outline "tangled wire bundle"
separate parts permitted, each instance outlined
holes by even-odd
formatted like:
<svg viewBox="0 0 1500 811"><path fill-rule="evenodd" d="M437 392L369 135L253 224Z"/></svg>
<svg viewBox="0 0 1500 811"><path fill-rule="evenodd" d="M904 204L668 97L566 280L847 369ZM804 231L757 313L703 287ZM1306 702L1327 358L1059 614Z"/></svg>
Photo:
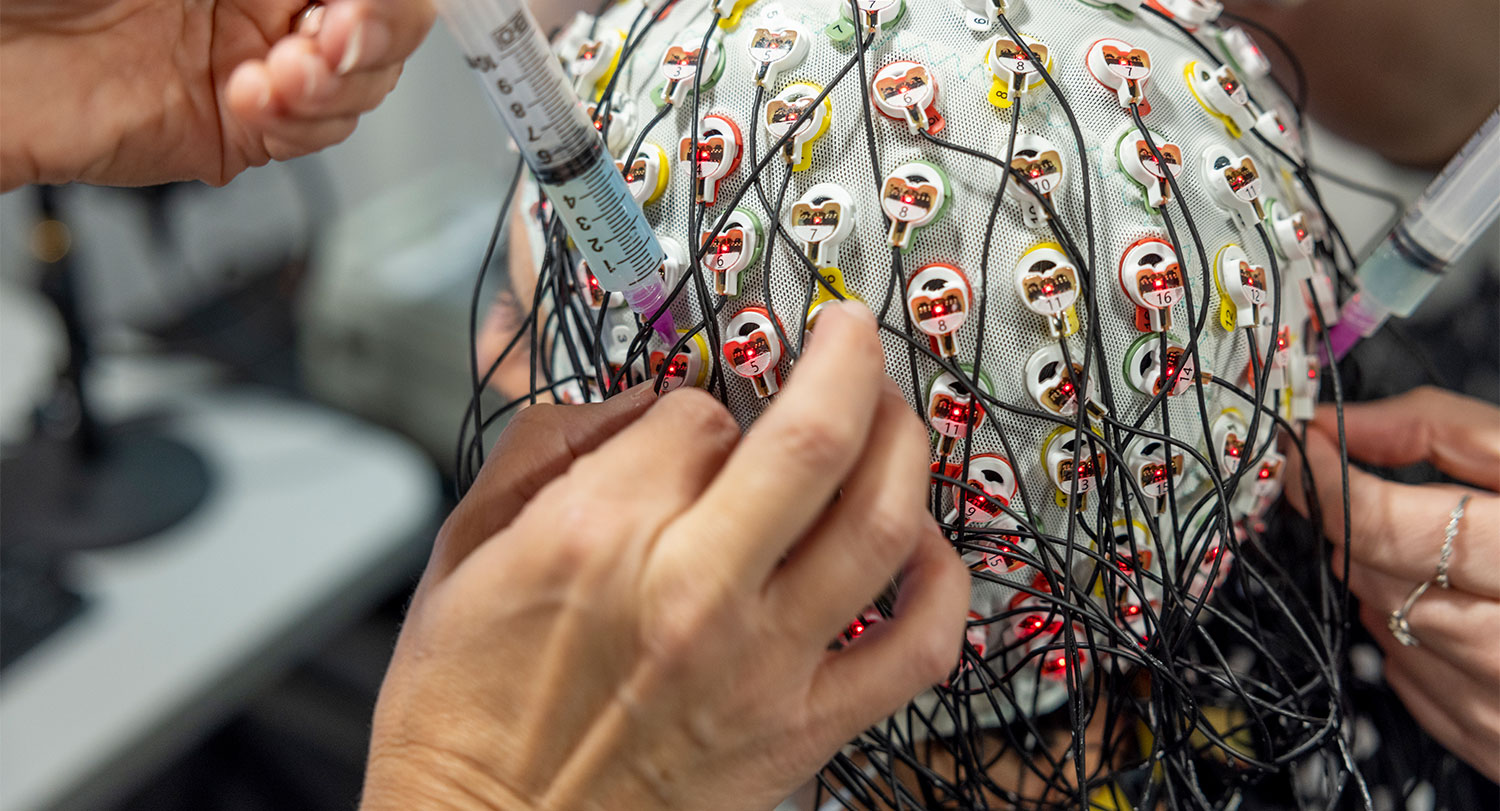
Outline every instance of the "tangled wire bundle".
<svg viewBox="0 0 1500 811"><path fill-rule="evenodd" d="M950 678L850 744L820 775L819 806L829 808L1235 808L1261 782L1298 764L1319 774L1303 803L1321 807L1367 793L1349 750L1344 696L1347 596L1329 575L1326 548L1267 533L1263 516L1279 495L1280 442L1295 443L1321 392L1342 399L1320 336L1346 290L1353 256L1321 204L1300 136L1300 105L1271 80L1267 61L1243 28L1221 28L1215 0L912 0L811 0L799 3L668 0L617 5L562 32L557 48L667 252L664 275L680 337L671 347L595 282L548 203L527 183L520 195L538 269L535 295L515 337L476 384L459 447L459 485L465 488L483 462L482 431L512 409L543 396L574 403L600 399L653 376L661 391L689 384L710 390L747 424L769 403L824 302L858 296L878 314L889 372L934 431L931 509L972 571L971 611L962 655ZM532 392L487 414L478 393L516 347L531 347ZM882 598L852 622L836 645L851 644L890 607Z"/></svg>

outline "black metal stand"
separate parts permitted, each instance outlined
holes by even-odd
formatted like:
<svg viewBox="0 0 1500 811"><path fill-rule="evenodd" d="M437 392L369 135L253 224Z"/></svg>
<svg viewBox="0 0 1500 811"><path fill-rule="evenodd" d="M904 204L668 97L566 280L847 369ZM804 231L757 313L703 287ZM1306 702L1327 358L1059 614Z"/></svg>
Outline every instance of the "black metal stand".
<svg viewBox="0 0 1500 811"><path fill-rule="evenodd" d="M209 488L210 472L202 458L188 446L163 434L152 419L120 425L100 425L92 412L84 372L92 356L77 293L78 279L65 226L58 220L54 189L38 188L44 228L39 234L37 252L44 266L41 289L57 308L66 329L69 357L50 405L40 412L36 437L0 461L0 543L9 548L23 546L34 556L123 544L155 535L183 520L202 502Z"/></svg>

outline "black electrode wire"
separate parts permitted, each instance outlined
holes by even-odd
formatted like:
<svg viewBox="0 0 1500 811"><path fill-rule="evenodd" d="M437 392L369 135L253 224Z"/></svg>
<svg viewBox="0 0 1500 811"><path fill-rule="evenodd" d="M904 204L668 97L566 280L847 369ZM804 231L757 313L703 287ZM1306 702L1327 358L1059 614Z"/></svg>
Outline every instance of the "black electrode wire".
<svg viewBox="0 0 1500 811"><path fill-rule="evenodd" d="M1074 743L1083 740L1088 709L1082 706L1082 692L1073 680L1079 678L1079 660L1073 626L1071 605L1065 604L1063 628L1067 664L1064 675L1069 679L1069 693L1078 699L1069 703L1070 716L1074 722ZM1086 427L1086 410L1080 401L1074 432L1072 470L1079 470L1079 461L1085 442L1089 445L1091 459L1097 457L1098 451L1093 434ZM1008 175L1014 175L1047 209L1049 216L1057 227L1055 213L1042 195L1036 191L1020 172L1007 164L1000 164ZM1069 522L1062 570L1069 571L1072 567L1072 554L1076 545L1073 541L1074 524ZM1079 509L1079 478L1075 475L1070 481L1068 497L1069 509ZM979 152L928 136L929 141L952 146L959 151L997 163L996 159ZM1075 759L1076 784L1083 793L1086 782L1083 759ZM1065 593L1067 584L1059 584L1059 594ZM978 380L976 368L974 386L977 393ZM1080 803L1086 803L1086 795L1080 794ZM1085 381L1087 378L1087 357L1085 367Z"/></svg>
<svg viewBox="0 0 1500 811"><path fill-rule="evenodd" d="M1034 538L1038 557L1031 559L1024 549L1016 549L1014 557L1026 566L1047 566L1047 561L1062 552L1062 561L1071 561L1075 551L1095 568L1094 583L1102 570L1112 595L1131 594L1140 601L1146 616L1144 633L1150 641L1145 646L1121 623L1116 602L1106 601L1104 607L1095 603L1086 589L1080 589L1058 572L1069 569L1038 572L1049 591L1029 590L1034 607L1015 610L1035 610L1036 605L1046 606L1047 615L1061 618L1065 624L1060 638L1053 638L1048 645L1025 639L999 647L1003 650L987 650L982 657L976 650L966 649L964 659L975 663L949 689L937 691L933 711L948 719L939 725L935 717L919 712L914 717L915 705L908 708L908 719L919 718L928 735L922 740L909 740L891 723L887 725L892 734L867 733L866 740L872 743L856 744L872 764L868 772L859 770L852 761L844 761L844 772L837 781L849 784L848 802L827 782L822 787L840 797L839 804L852 808L863 802L864 807L916 806L916 798L902 785L906 777L897 777L893 764L903 763L912 770L924 802L930 806L956 804L977 808L976 803L988 803L989 792L1016 800L1019 807L1054 807L1055 801L1046 798L1072 796L1076 804L1086 803L1089 790L1118 785L1116 776L1126 774L1119 741L1129 741L1122 728L1117 740L1112 732L1116 719L1124 719L1127 708L1140 718L1160 724L1149 750L1138 753L1141 758L1134 768L1160 762L1164 767L1145 785L1149 795L1158 786L1172 802L1207 802L1202 786L1197 784L1197 768L1191 761L1207 746L1223 751L1237 763L1246 763L1236 749L1240 745L1226 740L1241 729L1252 729L1267 753L1284 755L1282 743L1293 744L1287 736L1291 729L1279 729L1274 743L1269 742L1267 724L1274 717L1284 717L1281 728L1293 722L1318 725L1324 716L1314 716L1299 709L1311 697L1327 685L1336 685L1336 677L1322 671L1307 676L1308 681L1297 683L1286 698L1279 698L1278 689L1237 670L1232 672L1226 666L1228 660L1197 622L1184 626L1182 617L1169 609L1177 603L1190 603L1218 626L1239 628L1237 632L1258 657L1261 667L1273 667L1272 681L1289 683L1294 676L1278 666L1269 641L1278 637L1264 635L1270 629L1260 629L1255 602L1250 603L1250 625L1234 625L1231 612L1206 603L1220 564L1228 559L1216 554L1211 566L1206 566L1207 578L1202 571L1184 579L1182 571L1201 565L1208 552L1206 540L1217 536L1220 545L1231 552L1237 549L1236 533L1227 526L1229 495L1224 492L1224 482L1214 465L1180 440L1171 439L1170 416L1164 414L1161 436L1169 460L1175 447L1199 461L1213 488L1194 497L1197 501L1185 515L1173 514L1171 536L1191 541L1188 550L1198 549L1198 555L1186 554L1171 544L1159 542L1160 551L1180 558L1159 573L1143 566L1134 566L1130 577L1119 577L1114 569L1114 561L1127 553L1138 562L1135 538L1131 532L1119 536L1120 547L1116 548L1116 535L1108 531L1108 518L1116 509L1123 509L1127 527L1133 510L1132 501L1138 504L1148 518L1156 505L1152 498L1146 497L1128 474L1122 461L1127 437L1136 436L1138 439L1148 431L1133 432L1127 423L1131 418L1108 406L1097 430L1087 420L1094 410L1088 396L1092 376L1085 373L1077 418L1070 421L1045 413L998 402L979 391L977 371L982 368L983 347L976 348L974 374L960 370L953 362L937 357L923 340L913 332L905 306L906 329L882 322L881 330L907 346L912 371L916 375L916 354L926 356L936 367L957 376L961 388L970 390L973 402L990 406L981 410L985 416L980 424L989 424L1005 441L997 415L1006 413L1071 427L1084 442L1075 443L1075 461L1086 441L1092 453L1107 462L1101 484L1093 493L1100 500L1093 519L1098 522L1099 532L1091 531L1082 511L1068 512L1076 521L1070 521L1066 539L1038 532L1027 517L1016 513L1002 504L1002 511L1014 522L1016 529L969 525L959 500L956 525L959 531L982 541L989 538ZM1044 745L1029 760L1023 755L1029 774L1036 773L1046 791L1032 803L1026 797L999 789L986 772L1008 750L1003 738L982 732L982 722L975 716L977 709L970 699L975 697L974 683L1001 717L999 700L1008 700L1023 721L1018 726L1032 729L1032 740L1044 740L1044 735L1023 709L1028 704L1033 713L1041 697L1041 670L1033 668L1032 675L1037 682L1028 700L1012 693L1006 684L995 678L986 660L1015 659L1003 649L1032 648L1017 669L1041 659L1057 658L1059 650L1069 663L1062 685L1067 689L1075 761L1072 781L1062 779L1066 758L1062 761L1052 758ZM1085 325L1085 363L1091 363L1094 350L1103 358L1095 306L1098 275L1094 273L1092 206L1086 201L1087 234L1089 258L1086 261L1065 224L1051 211L1049 226L1090 283L1084 288L1091 293L1084 300L1088 316ZM553 267L554 284L546 286L553 296L564 296L570 300L565 308L573 315L571 321L555 312L546 321L529 321L532 331L571 341L571 327L579 319L575 305L579 291L561 268ZM1195 697L1208 686L1225 692L1223 699L1242 708L1244 722L1229 730L1207 726L1207 717L1197 708ZM1251 389L1260 397L1248 400L1254 404L1257 419L1263 409L1273 422L1285 422L1261 402L1274 365L1275 341L1280 337L1274 329L1264 368L1259 368L1259 347L1251 347ZM1142 667L1153 676L1150 705L1143 703L1146 699L1126 695L1113 697L1101 704L1096 703L1106 696L1106 685L1130 676L1129 667ZM1102 711L1106 730L1100 758L1092 769L1086 768L1084 752L1095 748L1087 748L1084 734L1088 719ZM1299 616L1304 616L1289 605L1279 601L1275 606L1294 632L1304 634L1304 640L1312 647L1314 663L1327 657L1326 649L1320 649L1306 635ZM921 761L924 750L930 760L934 747L945 747L953 755L951 780L927 769ZM773 146L757 164L749 179L739 188L735 203L754 184L762 207L768 205L760 174L779 148ZM768 235L762 283L766 283L777 233L789 238L778 216L772 216L772 233ZM1201 662L1175 647L1162 647L1171 637L1200 641L1205 657ZM716 324L725 302L706 308L714 310L680 338L677 347L704 329ZM851 67L858 66L865 80L864 49L873 39L856 38L857 53L837 78L841 79ZM1193 325L1189 343L1195 351L1197 335L1208 311L1206 297L1200 313L1192 300L1186 304L1190 313L1200 316ZM1200 391L1205 378L1222 385L1231 385L1206 374L1193 381L1198 393L1199 421L1206 423L1208 409ZM868 81L862 81L868 145L874 154L873 118L870 116ZM900 280L902 259L894 250L892 258L892 275L886 291L887 306ZM1257 467L1259 458L1269 451L1274 436L1258 446L1254 442L1246 442L1252 449L1260 449L1255 461L1237 471L1238 475L1228 480L1235 485L1246 470ZM806 270L810 271L809 281L819 284L832 297L839 297L800 252L797 252ZM1210 267L1202 255L1203 249L1180 192L1176 190L1206 274ZM1289 747L1291 751L1305 751L1327 736L1324 732L1297 736L1303 742ZM627 377L634 374L634 355L645 350L641 334L628 352L630 358L621 370ZM976 579L1000 583L1024 594L1028 589L985 572L975 572ZM957 497L968 491L977 498L986 495L959 480L946 481ZM988 250L983 258L987 261L981 272L981 326L987 297ZM1253 571L1246 557L1247 565L1236 568L1247 581L1261 583L1263 590L1271 587ZM1147 592L1160 586L1163 614L1157 615ZM976 551L985 548L952 534L956 548ZM549 260L553 252L567 253L565 241L552 239L548 244ZM1076 122L1072 122L1081 160L1087 166L1083 144ZM1011 738L1010 746L1021 752L1021 740L1010 727L1002 727ZM1271 570L1278 582L1290 582L1289 575L1272 564ZM1173 673L1196 674L1194 685L1177 681ZM703 243L695 245L694 272L701 266ZM1091 664L1086 679L1082 673L1081 651L1090 651L1087 664ZM968 456L972 455L973 429L969 430L965 443L966 468ZM1169 222L1168 233L1181 258L1181 244ZM1156 659L1141 655L1143 651L1163 651L1170 658ZM1065 107L1066 100L1043 68L1043 74ZM1255 750L1260 760L1249 766L1264 772L1263 764L1271 762ZM707 212L700 208L689 213L695 225ZM1023 513L1036 514L1025 503L1025 483L1021 481ZM1275 256L1262 227L1261 236L1274 264ZM1189 740L1195 730L1208 732L1194 745ZM694 81L695 106L703 72L701 61L698 81ZM880 184L878 159L871 160L877 186ZM1124 502L1115 503L1116 481L1125 490L1120 494ZM992 229L997 218L999 195L988 228ZM788 133L794 136L804 122L799 118ZM1078 529L1087 538L1073 542L1073 531ZM1052 771L1048 772L1039 756L1046 753ZM723 229L727 212L709 237ZM673 298L687 281L681 278L674 288ZM1187 588L1200 592L1196 599L1188 599ZM1168 507L1176 494L1169 482ZM533 343L532 352L543 351L543 343ZM1002 186L1011 179L1009 171L1002 173ZM547 377L553 378L550 362L544 364ZM640 44L628 36L627 50ZM1160 528L1161 520L1145 522L1152 528ZM1107 645L1105 639L1122 640L1120 645ZM1063 543L1067 550L1054 550L1053 543ZM992 744L1000 744L993 757L989 756ZM831 86L812 105L821 104ZM1071 375L1072 359L1063 357ZM716 367L722 393L723 373ZM1048 202L1026 185L1045 206ZM1077 478L1070 489L1076 499ZM1165 409L1167 400L1152 401ZM914 390L914 400L921 400L920 390ZM630 61L622 58L621 73ZM1005 448L1009 458L1016 458L1009 447ZM881 784L889 788L889 793L879 790ZM1084 185L1088 184L1088 173L1084 170ZM1066 354L1067 341L1059 341ZM509 403L502 412L517 406ZM784 200L777 202L776 215ZM1017 182L1026 183L1025 178L1017 177ZM1015 612L1001 612L996 618ZM650 335L644 326L639 332ZM1013 678L1019 670L1005 677ZM1194 523L1201 513L1203 520ZM1180 631L1168 633L1170 627ZM705 229L695 228L700 235Z"/></svg>
<svg viewBox="0 0 1500 811"><path fill-rule="evenodd" d="M807 304L803 306L802 322L798 331L798 341L794 344L786 333L780 318L776 311L771 287L772 255L775 245L775 237L778 229L772 228L767 238L761 276L761 289L766 309L774 329L789 359L794 362L799 356L805 328ZM792 166L788 164L777 194L775 211L779 212L789 187L792 175ZM757 188L757 194L764 200L761 188ZM807 289L809 298L813 287L810 283Z"/></svg>
<svg viewBox="0 0 1500 811"><path fill-rule="evenodd" d="M480 408L482 390L479 378L477 347L479 302L483 285L493 261L497 245L504 229L510 208L524 164L518 155L508 190L501 202L473 287L470 300L468 337L471 396L468 407L474 428L478 432L481 421ZM461 487L459 493L460 498L467 487ZM480 453L481 463L483 454L482 449Z"/></svg>
<svg viewBox="0 0 1500 811"><path fill-rule="evenodd" d="M627 66L632 63L636 48L643 42L657 22L664 18L669 9L679 0L664 0L652 13L651 17L639 31L635 30L648 6L644 6L634 19L626 38L621 47L621 52L614 71L601 92L600 99L596 108L597 114L602 117L602 135L607 136L611 123L611 119L608 113L613 107L613 97L617 84L626 71ZM632 161L635 153L631 152L625 159ZM671 107L670 100L666 106Z"/></svg>
<svg viewBox="0 0 1500 811"><path fill-rule="evenodd" d="M971 366L973 374L972 385L978 389L980 371L983 367L983 351L987 326L989 269L993 240L1009 177L1009 173L1001 173L999 187L994 196L982 246L977 305L978 313L976 326L975 349ZM1008 165L1014 153L1014 146L1019 126L1021 99L1017 98L1012 106L1011 119L1003 161ZM972 425L965 433L965 444L960 479L967 481L973 452L973 440L978 425ZM966 513L960 504L955 542L962 544L967 522ZM1023 477L1017 476L1017 490L1028 513L1033 509L1025 492ZM1008 458L1015 458L1008 439L1003 432L1001 438ZM932 138L924 130L923 135Z"/></svg>
<svg viewBox="0 0 1500 811"><path fill-rule="evenodd" d="M1212 430L1208 420L1206 399L1202 383L1204 368L1198 348L1198 341L1207 320L1209 309L1209 297L1206 292L1212 287L1213 273L1192 213L1172 171L1143 121L1138 105L1131 104L1130 111L1137 128L1163 175L1182 212L1200 262L1205 293L1201 310L1190 323L1190 332L1186 352L1193 361L1195 371L1193 385L1199 408L1200 427L1206 439L1212 437ZM1158 209L1180 263L1187 261L1166 203ZM1185 305L1191 317L1194 311L1192 289L1189 283L1184 285ZM1172 534L1173 539L1179 536L1181 530L1174 503ZM1176 387L1175 378L1171 386L1159 393L1165 418L1167 392ZM1220 512L1221 531L1227 534L1230 530L1226 517ZM1169 496L1176 500L1170 475L1168 479ZM1181 554L1180 544L1173 543L1174 554ZM1165 351L1161 350L1160 359L1165 363ZM1206 468L1212 476L1214 471L1211 465Z"/></svg>
<svg viewBox="0 0 1500 811"><path fill-rule="evenodd" d="M855 65L857 57L850 59L821 92L798 117L787 133L768 149L757 162L746 182L741 184L725 207L725 211L712 229L706 232L707 239L692 250L691 263L695 268L700 267L702 258L713 238L722 232L731 213L751 187L754 180L793 137L816 106L822 103ZM628 361L632 362L639 353L644 352L648 335L643 331L631 348ZM689 275L685 274L667 295L668 304L677 298L689 280ZM714 354L714 374L721 379L722 369L717 350ZM721 383L720 398L727 403L727 393ZM717 324L710 324L711 336L717 336ZM701 285L703 280L695 273L692 278ZM818 280L832 292L825 281L818 275ZM650 320L654 321L661 311L652 314Z"/></svg>
<svg viewBox="0 0 1500 811"><path fill-rule="evenodd" d="M1066 96L1050 72L1012 25L1004 13L995 15L1012 39L1021 49L1036 68L1058 101L1063 110L1071 128L1080 164L1080 177L1082 182L1085 231L1088 247L1088 266L1092 269L1095 265L1095 233L1092 204L1090 177L1086 143L1079 124Z"/></svg>
<svg viewBox="0 0 1500 811"><path fill-rule="evenodd" d="M757 196L771 226L763 229L765 244L762 249L761 288L766 309L774 329L790 361L794 362L800 356L803 332L805 332L806 310L805 306L795 346L787 335L776 311L771 288L772 263L777 235L783 232L779 216L793 174L793 164L788 161L778 193L774 208L766 197L759 172L748 182L753 183ZM757 155L757 136L759 129L761 106L765 93L764 85L757 84L748 125L748 154Z"/></svg>
<svg viewBox="0 0 1500 811"><path fill-rule="evenodd" d="M1303 112L1306 108L1309 96L1309 84L1303 66L1293 50L1285 40L1272 29L1253 19L1223 10L1219 17L1251 28L1263 35L1281 51L1293 73L1295 84L1295 93L1288 93L1284 87L1280 88L1285 96L1291 99L1296 112L1299 128L1303 123ZM1280 82L1272 78L1280 87Z"/></svg>

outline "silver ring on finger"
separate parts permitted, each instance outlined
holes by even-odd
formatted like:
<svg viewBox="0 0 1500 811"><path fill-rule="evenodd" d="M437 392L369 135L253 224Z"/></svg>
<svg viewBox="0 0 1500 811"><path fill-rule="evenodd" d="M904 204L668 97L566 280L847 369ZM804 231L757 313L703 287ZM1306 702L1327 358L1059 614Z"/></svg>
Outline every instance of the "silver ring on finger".
<svg viewBox="0 0 1500 811"><path fill-rule="evenodd" d="M1434 585L1444 589L1450 588L1449 567L1454 546L1470 495L1465 493L1450 513L1450 519L1444 531L1444 536L1434 576L1416 585L1399 608L1392 612L1388 621L1388 627L1393 636L1404 646L1413 647L1420 645L1410 626L1409 615L1416 602Z"/></svg>

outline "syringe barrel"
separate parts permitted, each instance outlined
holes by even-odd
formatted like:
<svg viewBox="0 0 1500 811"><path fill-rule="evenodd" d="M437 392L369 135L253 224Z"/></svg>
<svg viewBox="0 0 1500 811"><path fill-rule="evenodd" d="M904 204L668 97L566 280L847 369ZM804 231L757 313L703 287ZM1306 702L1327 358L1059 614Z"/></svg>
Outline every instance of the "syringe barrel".
<svg viewBox="0 0 1500 811"><path fill-rule="evenodd" d="M436 0L437 9L463 50L468 64L477 72L504 125L602 288L632 300L645 298L642 288L660 289L664 253L639 204L633 200L602 139L532 15L522 0Z"/></svg>
<svg viewBox="0 0 1500 811"><path fill-rule="evenodd" d="M1450 161L1406 214L1401 224L1408 238L1434 259L1444 264L1458 258L1500 214L1500 109L1491 114L1480 128Z"/></svg>
<svg viewBox="0 0 1500 811"><path fill-rule="evenodd" d="M545 38L522 0L435 0L436 8L463 50L469 66L481 74L486 91L529 167L544 184L563 182L589 168L585 164L603 146L595 129L574 93L561 63L553 56ZM527 122L539 114L542 120Z"/></svg>

